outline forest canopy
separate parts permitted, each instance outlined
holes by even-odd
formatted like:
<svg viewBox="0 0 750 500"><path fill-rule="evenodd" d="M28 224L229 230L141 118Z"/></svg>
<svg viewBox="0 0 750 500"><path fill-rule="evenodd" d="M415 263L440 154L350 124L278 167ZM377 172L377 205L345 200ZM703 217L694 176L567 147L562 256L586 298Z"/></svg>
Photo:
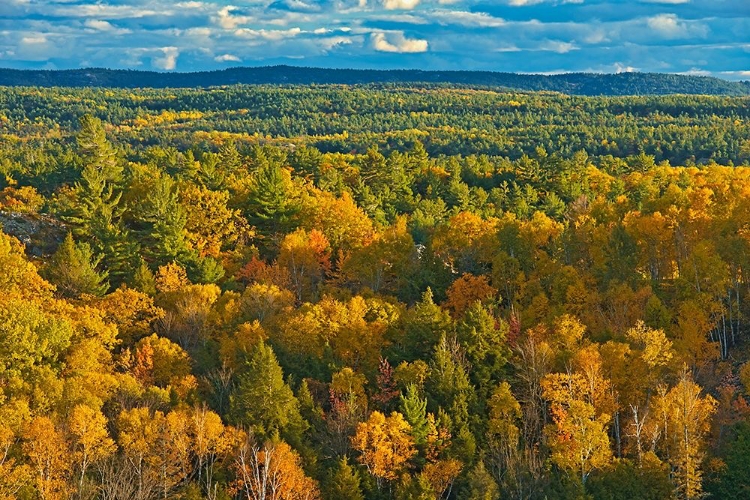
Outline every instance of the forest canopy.
<svg viewBox="0 0 750 500"><path fill-rule="evenodd" d="M750 252L750 112L747 98L695 96L633 97L576 97L441 85L420 86L379 85L259 86L161 90L4 88L0 96L0 499L436 499L684 499L741 497L748 487L750 367L747 334Z"/></svg>

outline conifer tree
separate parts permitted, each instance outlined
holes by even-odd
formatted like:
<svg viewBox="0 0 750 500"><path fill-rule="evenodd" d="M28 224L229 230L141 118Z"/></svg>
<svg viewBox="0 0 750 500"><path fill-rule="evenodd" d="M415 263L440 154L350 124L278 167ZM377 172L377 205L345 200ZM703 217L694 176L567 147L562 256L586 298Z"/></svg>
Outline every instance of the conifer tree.
<svg viewBox="0 0 750 500"><path fill-rule="evenodd" d="M300 209L295 196L293 183L289 174L278 165L270 162L264 163L254 174L247 206L247 218L250 223L257 228L259 234L269 240L267 245L276 243L280 234L289 233L297 226L297 215Z"/></svg>
<svg viewBox="0 0 750 500"><path fill-rule="evenodd" d="M407 389L406 395L400 395L400 402L401 412L406 420L411 425L411 434L414 440L415 445L419 447L426 444L430 426L427 417L427 399L420 398L417 388L414 384L410 384Z"/></svg>
<svg viewBox="0 0 750 500"><path fill-rule="evenodd" d="M336 467L332 472L327 490L328 498L339 500L365 500L361 488L361 480L357 469L349 465L347 457L342 457L338 462Z"/></svg>
<svg viewBox="0 0 750 500"><path fill-rule="evenodd" d="M97 172L104 181L116 183L122 179L122 167L118 161L116 151L108 141L106 135L102 121L91 115L85 115L79 119L80 130L77 137L79 153L84 162L84 169Z"/></svg>
<svg viewBox="0 0 750 500"><path fill-rule="evenodd" d="M156 294L156 282L154 274L148 266L145 260L141 259L138 267L133 275L132 284L135 289L152 296Z"/></svg>
<svg viewBox="0 0 750 500"><path fill-rule="evenodd" d="M101 256L94 256L90 246L86 243L76 243L70 232L65 239L51 259L44 271L44 276L57 286L58 292L65 297L78 298L83 294L100 296L104 295L109 287L107 280L108 272L97 272L96 267L101 261Z"/></svg>
<svg viewBox="0 0 750 500"><path fill-rule="evenodd" d="M492 476L487 470L482 460L479 460L472 470L469 472L465 486L459 497L468 500L498 500L500 496L499 488Z"/></svg>
<svg viewBox="0 0 750 500"><path fill-rule="evenodd" d="M298 443L306 426L300 414L299 403L291 389L284 381L283 372L271 347L260 341L255 347L246 363L244 372L240 374L235 391L230 398L230 412L234 422L249 426L258 436L269 437L278 432L293 445Z"/></svg>

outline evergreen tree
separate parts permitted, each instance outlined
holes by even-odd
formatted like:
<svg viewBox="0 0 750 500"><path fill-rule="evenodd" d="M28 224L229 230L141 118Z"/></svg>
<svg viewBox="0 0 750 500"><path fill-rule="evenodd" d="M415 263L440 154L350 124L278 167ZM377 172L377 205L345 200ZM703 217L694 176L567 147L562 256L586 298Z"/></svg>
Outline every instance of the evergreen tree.
<svg viewBox="0 0 750 500"><path fill-rule="evenodd" d="M143 197L133 202L129 213L144 245L145 252L151 261L161 265L174 261L183 262L187 260L191 254L186 237L187 233L185 229L187 218L184 208L180 202L176 183L167 174L162 174L157 177L145 182Z"/></svg>
<svg viewBox="0 0 750 500"><path fill-rule="evenodd" d="M469 308L456 326L457 339L465 351L472 368L471 373L472 380L485 395L490 391L492 383L499 379L510 353L505 342L505 338L508 328L505 322L497 321L487 308L477 300Z"/></svg>
<svg viewBox="0 0 750 500"><path fill-rule="evenodd" d="M268 240L266 247L278 243L279 235L291 232L297 226L297 218L300 208L297 201L296 189L291 179L290 174L275 163L268 162L260 167L254 174L246 209L248 221L257 228L259 234Z"/></svg>
<svg viewBox="0 0 750 500"><path fill-rule="evenodd" d="M230 398L230 415L236 423L249 426L258 435L266 439L278 431L289 443L297 445L306 426L300 414L299 403L291 389L284 381L283 372L271 347L260 341L254 348L242 372L238 377L236 387Z"/></svg>
<svg viewBox="0 0 750 500"><path fill-rule="evenodd" d="M336 467L331 473L327 490L327 497L331 499L342 500L365 500L361 488L361 480L357 469L349 465L347 457L342 457L338 462Z"/></svg>
<svg viewBox="0 0 750 500"><path fill-rule="evenodd" d="M122 167L118 160L116 151L108 141L106 135L102 121L91 115L84 115L79 119L80 130L77 136L77 142L80 155L84 163L84 169L93 170L106 182L117 183L122 180Z"/></svg>
<svg viewBox="0 0 750 500"><path fill-rule="evenodd" d="M478 460L476 464L469 473L467 479L466 483L459 497L466 500L498 500L500 496L499 488L492 476L487 470L483 460Z"/></svg>
<svg viewBox="0 0 750 500"><path fill-rule="evenodd" d="M400 395L400 406L401 412L406 420L411 426L411 434L417 447L424 446L427 442L428 433L430 432L430 426L427 417L427 399L421 399L415 384L409 384L405 395Z"/></svg>
<svg viewBox="0 0 750 500"><path fill-rule="evenodd" d="M108 272L98 272L95 267L101 262L101 256L94 256L90 246L86 243L76 243L69 232L65 239L52 257L43 274L51 282L56 285L59 293L65 297L78 298L83 294L101 296L105 294L109 287L107 280Z"/></svg>
<svg viewBox="0 0 750 500"><path fill-rule="evenodd" d="M143 259L140 259L140 263L133 276L131 283L135 289L152 296L156 294L156 282L154 274Z"/></svg>
<svg viewBox="0 0 750 500"><path fill-rule="evenodd" d="M409 360L428 358L442 337L452 332L452 320L449 313L434 303L432 291L429 286L422 296L422 300L404 316L403 324L404 330L404 357Z"/></svg>

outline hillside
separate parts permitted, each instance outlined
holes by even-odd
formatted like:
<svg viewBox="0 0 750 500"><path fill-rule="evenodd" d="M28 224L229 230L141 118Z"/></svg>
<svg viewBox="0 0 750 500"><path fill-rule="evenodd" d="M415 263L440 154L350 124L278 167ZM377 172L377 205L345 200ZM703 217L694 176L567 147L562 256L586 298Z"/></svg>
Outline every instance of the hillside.
<svg viewBox="0 0 750 500"><path fill-rule="evenodd" d="M0 86L75 87L122 87L127 88L206 87L236 84L325 84L410 83L454 84L496 87L532 91L552 91L575 95L645 95L692 94L743 96L750 95L750 82L732 82L711 77L650 73L629 73L611 74L573 73L549 75L470 71L370 70L307 68L287 66L233 68L221 71L188 73L165 73L145 71L90 69L52 71L0 69Z"/></svg>

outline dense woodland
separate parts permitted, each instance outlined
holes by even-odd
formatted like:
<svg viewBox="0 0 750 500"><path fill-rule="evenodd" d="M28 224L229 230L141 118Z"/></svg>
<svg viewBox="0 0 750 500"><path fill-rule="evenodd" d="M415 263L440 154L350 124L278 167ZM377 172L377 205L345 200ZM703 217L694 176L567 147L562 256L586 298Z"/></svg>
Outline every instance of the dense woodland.
<svg viewBox="0 0 750 500"><path fill-rule="evenodd" d="M302 67L280 65L260 67L236 67L218 71L186 72L164 72L94 68L67 70L22 70L0 69L0 86L60 87L183 88L243 84L343 84L348 85L373 83L479 85L529 91L552 91L578 95L652 95L685 94L750 96L750 81L729 81L713 77L692 75L630 72L614 74L587 73L539 74L525 74L482 71L373 70Z"/></svg>
<svg viewBox="0 0 750 500"><path fill-rule="evenodd" d="M750 487L750 363L748 329L750 282L750 109L748 98L671 96L586 98L456 87L383 86L237 87L197 90L0 89L0 433L0 499L201 499L594 500L743 498Z"/></svg>

